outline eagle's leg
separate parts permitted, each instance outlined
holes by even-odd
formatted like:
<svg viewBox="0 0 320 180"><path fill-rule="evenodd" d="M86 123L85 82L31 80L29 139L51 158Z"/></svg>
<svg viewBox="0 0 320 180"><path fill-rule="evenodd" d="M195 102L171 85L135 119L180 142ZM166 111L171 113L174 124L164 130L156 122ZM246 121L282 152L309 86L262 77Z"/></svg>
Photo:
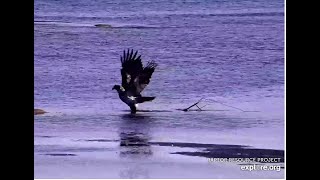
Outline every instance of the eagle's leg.
<svg viewBox="0 0 320 180"><path fill-rule="evenodd" d="M135 105L131 105L130 107L132 115L133 114L135 114L137 110Z"/></svg>

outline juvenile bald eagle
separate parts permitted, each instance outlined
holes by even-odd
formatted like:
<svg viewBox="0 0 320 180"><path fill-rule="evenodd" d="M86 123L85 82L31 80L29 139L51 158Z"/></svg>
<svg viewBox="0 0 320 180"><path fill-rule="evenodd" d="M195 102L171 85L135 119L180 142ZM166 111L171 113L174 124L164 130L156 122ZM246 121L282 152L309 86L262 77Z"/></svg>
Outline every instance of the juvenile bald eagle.
<svg viewBox="0 0 320 180"><path fill-rule="evenodd" d="M121 56L122 69L121 70L122 81L122 85L114 85L112 90L117 90L120 99L130 107L132 114L136 113L137 109L137 104L142 103L148 101L152 101L156 97L142 97L141 93L144 89L149 83L152 75L157 65L153 60L147 63L146 67L143 66L141 59L141 55L137 56L138 51L134 52L129 50L123 52L123 56Z"/></svg>

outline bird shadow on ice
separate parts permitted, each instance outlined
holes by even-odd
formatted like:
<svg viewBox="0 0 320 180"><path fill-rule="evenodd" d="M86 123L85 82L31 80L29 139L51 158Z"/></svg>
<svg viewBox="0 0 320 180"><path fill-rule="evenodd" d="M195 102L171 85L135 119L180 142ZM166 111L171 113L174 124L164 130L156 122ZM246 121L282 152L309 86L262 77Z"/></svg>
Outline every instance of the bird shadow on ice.
<svg viewBox="0 0 320 180"><path fill-rule="evenodd" d="M145 149L147 149L143 147L150 147L149 142L151 139L150 131L152 118L148 115L143 114L139 115L135 114L123 114L122 117L118 130L120 142L120 146L125 148L123 149L127 150L122 154L146 154ZM138 121L133 121L135 120L140 120ZM147 153L150 154L151 152ZM143 148L138 148L141 147Z"/></svg>
<svg viewBox="0 0 320 180"><path fill-rule="evenodd" d="M152 148L149 142L151 139L150 129L152 118L152 116L144 114L122 114L121 117L121 121L118 128L118 132L120 141L120 151L119 155L124 161L128 161L133 163L127 163L124 169L120 170L120 174L119 174L121 178L148 178L149 174L148 169L143 166L140 166L138 162L146 160L153 155Z"/></svg>

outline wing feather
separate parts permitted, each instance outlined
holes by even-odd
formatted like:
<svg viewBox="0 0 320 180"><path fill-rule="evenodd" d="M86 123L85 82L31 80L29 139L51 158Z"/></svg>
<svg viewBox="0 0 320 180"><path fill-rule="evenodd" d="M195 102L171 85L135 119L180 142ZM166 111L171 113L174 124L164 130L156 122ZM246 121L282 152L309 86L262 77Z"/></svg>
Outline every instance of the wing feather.
<svg viewBox="0 0 320 180"><path fill-rule="evenodd" d="M138 52L137 50L133 56L133 50L132 48L131 53L129 49L126 51L124 50L123 52L123 56L121 56L122 70L121 68L122 82L122 87L123 87L127 90L132 88L133 84L132 80L133 80L140 74L143 69L142 61L141 60L140 56L139 56L136 58Z"/></svg>
<svg viewBox="0 0 320 180"><path fill-rule="evenodd" d="M157 68L157 63L156 63L153 61L149 62L148 61L147 65L139 75L134 82L135 84L133 85L137 88L135 90L137 94L140 94L146 87L150 82L152 75L155 70L156 66Z"/></svg>
<svg viewBox="0 0 320 180"><path fill-rule="evenodd" d="M122 86L126 91L129 94L133 96L141 96L140 94L150 82L153 73L158 64L153 61L149 62L148 62L146 67L143 67L142 61L141 59L141 55L138 55L138 50L137 52L136 50L134 54L133 48L130 52L129 48L126 52L124 49L122 57L120 58L122 65L121 73L122 77Z"/></svg>

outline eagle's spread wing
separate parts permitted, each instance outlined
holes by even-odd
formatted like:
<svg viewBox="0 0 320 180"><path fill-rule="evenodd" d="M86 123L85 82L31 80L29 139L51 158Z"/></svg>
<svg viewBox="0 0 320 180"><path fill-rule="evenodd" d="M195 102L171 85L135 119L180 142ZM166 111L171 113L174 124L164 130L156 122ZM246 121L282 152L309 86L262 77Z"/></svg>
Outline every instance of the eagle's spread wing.
<svg viewBox="0 0 320 180"><path fill-rule="evenodd" d="M121 68L122 82L122 87L124 87L126 91L127 90L133 85L132 80L133 80L142 72L143 68L143 66L141 60L141 55L137 57L137 55L138 51L135 52L135 54L133 54L133 50L128 50L127 52L125 51L123 52L123 56L121 56L122 70Z"/></svg>
<svg viewBox="0 0 320 180"><path fill-rule="evenodd" d="M148 62L147 65L142 71L139 75L134 81L134 85L136 93L140 94L149 83L151 79L153 73L157 65L154 61L150 61L152 62Z"/></svg>
<svg viewBox="0 0 320 180"><path fill-rule="evenodd" d="M122 85L126 91L127 92L131 95L134 96L140 96L140 94L143 90L149 83L152 75L157 65L154 61L148 62L147 66L145 67L144 68L141 59L141 55L137 56L138 52L133 53L133 50L127 50L129 51L124 51L123 56L121 56L122 70L121 68L122 81Z"/></svg>

